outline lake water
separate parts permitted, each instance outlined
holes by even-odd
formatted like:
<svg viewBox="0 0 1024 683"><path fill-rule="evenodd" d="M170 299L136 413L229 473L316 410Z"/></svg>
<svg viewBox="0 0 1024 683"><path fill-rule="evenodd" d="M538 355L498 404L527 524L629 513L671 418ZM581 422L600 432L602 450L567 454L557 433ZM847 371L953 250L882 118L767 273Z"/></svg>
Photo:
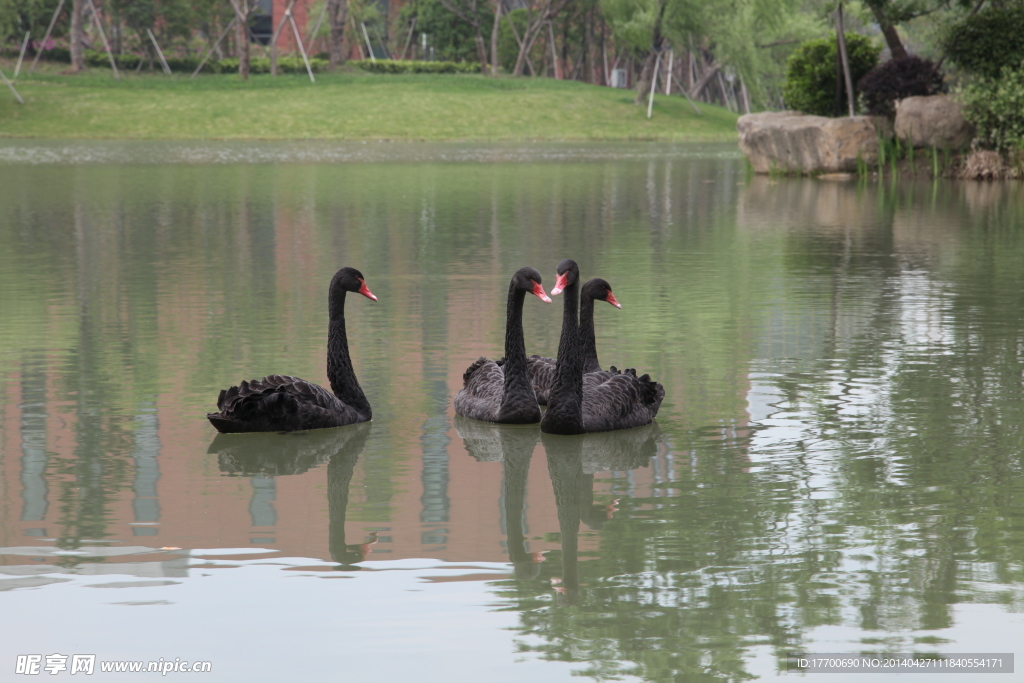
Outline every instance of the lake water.
<svg viewBox="0 0 1024 683"><path fill-rule="evenodd" d="M407 145L72 143L0 141L0 680L14 680L18 655L96 654L94 680L148 680L99 670L103 661L211 662L210 681L479 681L835 679L825 674L787 673L787 653L1012 653L1024 643L1024 194L1020 184L833 182L753 177L732 145ZM655 427L618 433L542 440L537 427L499 427L455 419L451 403L465 369L478 355L501 356L507 280L522 265L536 266L550 290L556 263L567 256L610 282L623 308L597 307L598 352L603 364L636 367L662 381L667 394ZM301 434L218 436L205 418L222 388L272 372L325 383L326 287L337 267L360 268L380 302L350 296L347 313L354 367L375 413L368 425ZM524 311L528 353L555 355L562 309L530 298ZM984 680L1024 680L1024 661L1014 674L992 674ZM843 674L840 681L886 681L877 674Z"/></svg>

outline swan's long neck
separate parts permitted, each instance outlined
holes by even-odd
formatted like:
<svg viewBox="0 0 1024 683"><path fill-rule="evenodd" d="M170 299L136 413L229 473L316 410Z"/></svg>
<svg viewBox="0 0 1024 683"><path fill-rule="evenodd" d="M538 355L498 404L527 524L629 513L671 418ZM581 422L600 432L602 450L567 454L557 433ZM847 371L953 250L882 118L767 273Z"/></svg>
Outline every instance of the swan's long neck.
<svg viewBox="0 0 1024 683"><path fill-rule="evenodd" d="M330 304L330 319L328 333L327 373L332 391L340 400L368 416L371 414L371 408L358 382L353 369L349 352L344 311L346 292L342 290L337 293L332 290Z"/></svg>
<svg viewBox="0 0 1024 683"><path fill-rule="evenodd" d="M502 402L503 406L516 395L529 394L534 402L536 401L529 378L522 320L522 314L526 291L515 287L514 283L509 286L507 305L503 397Z"/></svg>
<svg viewBox="0 0 1024 683"><path fill-rule="evenodd" d="M582 353L584 361L583 368L584 373L601 371L597 356L594 321L594 299L588 296L583 296L580 306L580 325L579 334Z"/></svg>
<svg viewBox="0 0 1024 683"><path fill-rule="evenodd" d="M543 417L541 426L543 431L562 434L578 434L583 432L582 411L582 388L583 358L580 347L578 314L579 308L579 289L578 280L564 289L563 320L556 369L555 381L549 394L548 407Z"/></svg>

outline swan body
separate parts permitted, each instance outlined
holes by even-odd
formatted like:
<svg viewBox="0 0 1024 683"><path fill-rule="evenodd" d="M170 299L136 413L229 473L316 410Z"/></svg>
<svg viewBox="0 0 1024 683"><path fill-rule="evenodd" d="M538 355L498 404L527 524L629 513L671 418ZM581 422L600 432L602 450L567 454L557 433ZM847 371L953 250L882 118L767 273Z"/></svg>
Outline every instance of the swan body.
<svg viewBox="0 0 1024 683"><path fill-rule="evenodd" d="M531 293L547 303L552 302L541 287L541 276L535 269L527 267L518 270L510 281L507 303L505 358L501 363L481 357L468 367L463 376L464 386L455 397L454 406L457 414L471 419L508 424L527 424L539 422L541 417L535 394L530 383L522 324L522 309L526 293Z"/></svg>
<svg viewBox="0 0 1024 683"><path fill-rule="evenodd" d="M578 321L578 289L579 271L576 263L568 259L559 264L559 272L566 272L565 280L560 279L552 291L556 293L560 291L559 285L564 281L565 297L562 328L555 380L550 391L547 410L541 422L541 432L556 434L576 434L626 429L649 424L655 417L664 395L664 388L647 375L637 376L635 370L620 371L613 369L604 373L591 373L592 380L585 382L583 370L585 341L582 337Z"/></svg>
<svg viewBox="0 0 1024 683"><path fill-rule="evenodd" d="M220 433L260 432L283 432L336 427L370 421L372 417L372 410L356 379L349 354L344 315L345 296L348 291L359 293L374 301L378 300L367 287L361 273L353 268L342 268L333 277L329 291L329 321L327 372L331 387L330 391L314 383L291 376L271 374L259 380L244 381L221 392L217 402L218 412L208 414L207 418Z"/></svg>

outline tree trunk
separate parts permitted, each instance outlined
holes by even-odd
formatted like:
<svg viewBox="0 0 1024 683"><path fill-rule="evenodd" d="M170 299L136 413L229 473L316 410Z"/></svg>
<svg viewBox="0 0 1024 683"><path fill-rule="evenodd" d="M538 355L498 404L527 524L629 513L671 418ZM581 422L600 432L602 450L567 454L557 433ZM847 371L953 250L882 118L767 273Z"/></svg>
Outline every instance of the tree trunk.
<svg viewBox="0 0 1024 683"><path fill-rule="evenodd" d="M649 96L649 91L652 77L656 77L654 70L658 61L658 57L664 44L664 37L661 31L661 26L668 2L663 0L660 4L658 16L653 29L651 50L644 61L642 71L636 85L637 93L634 104L645 105Z"/></svg>
<svg viewBox="0 0 1024 683"><path fill-rule="evenodd" d="M329 65L332 70L345 62L344 43L344 35L347 18L348 0L329 0L327 5L330 29L329 46Z"/></svg>
<svg viewBox="0 0 1024 683"><path fill-rule="evenodd" d="M485 74L488 72L487 55L486 47L483 38L480 28L479 23L475 27L475 41L480 62L481 73Z"/></svg>
<svg viewBox="0 0 1024 683"><path fill-rule="evenodd" d="M640 75L636 83L637 96L634 100L635 104L646 105L649 95L652 80L655 76L654 71L658 58L659 52L655 46L648 54L644 60Z"/></svg>
<svg viewBox="0 0 1024 683"><path fill-rule="evenodd" d="M85 67L84 58L84 29L83 20L84 0L73 0L71 18L70 54L71 62L71 70L76 73L83 71Z"/></svg>
<svg viewBox="0 0 1024 683"><path fill-rule="evenodd" d="M495 0L494 22L491 37L491 74L495 76L498 74L498 39L503 0Z"/></svg>
<svg viewBox="0 0 1024 683"><path fill-rule="evenodd" d="M890 50L892 59L907 58L908 54L902 43L896 28L888 19L880 7L873 6L873 3L868 3L874 16L880 27L881 31Z"/></svg>
<svg viewBox="0 0 1024 683"><path fill-rule="evenodd" d="M237 56L239 61L238 72L241 79L247 80L250 73L250 48L248 18L248 13L243 11L241 7L233 0L232 3L238 20L236 24L236 42ZM246 2L249 0L241 0L241 2ZM244 6L248 10L248 4Z"/></svg>

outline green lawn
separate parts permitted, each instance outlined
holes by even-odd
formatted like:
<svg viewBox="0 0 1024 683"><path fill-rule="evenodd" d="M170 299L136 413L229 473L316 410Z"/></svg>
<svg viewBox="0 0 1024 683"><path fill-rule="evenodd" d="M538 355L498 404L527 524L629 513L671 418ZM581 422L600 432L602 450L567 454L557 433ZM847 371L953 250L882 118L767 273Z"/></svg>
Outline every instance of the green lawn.
<svg viewBox="0 0 1024 683"><path fill-rule="evenodd" d="M108 70L96 69L77 76L59 74L55 65L43 65L31 79L22 74L15 85L27 104L20 106L0 83L0 136L81 139L290 139L466 141L589 140L734 141L737 116L720 107L702 104L699 117L682 96L656 96L653 117L646 120L646 108L632 104L634 92L540 78L490 78L474 75L377 75L362 73L319 74L315 85L305 75L255 76L243 83L234 75L204 75L192 80L186 75L128 75L118 83ZM0 66L10 78L14 64L5 59Z"/></svg>

